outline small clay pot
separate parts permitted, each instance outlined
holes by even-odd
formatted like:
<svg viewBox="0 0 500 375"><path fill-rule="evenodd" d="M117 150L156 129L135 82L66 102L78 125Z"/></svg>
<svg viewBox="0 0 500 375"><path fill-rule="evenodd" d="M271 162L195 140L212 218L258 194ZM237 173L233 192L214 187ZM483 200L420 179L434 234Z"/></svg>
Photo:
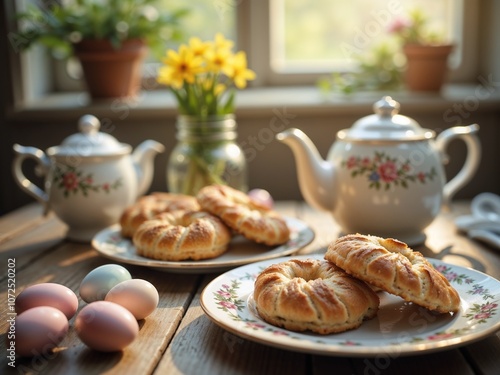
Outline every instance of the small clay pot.
<svg viewBox="0 0 500 375"><path fill-rule="evenodd" d="M112 98L126 98L135 97L140 90L141 80L141 70L142 64L148 49L144 41L140 39L132 39L123 42L119 48L115 48L108 40L83 40L74 46L74 53L81 63L84 77L90 96L95 99Z"/></svg>
<svg viewBox="0 0 500 375"><path fill-rule="evenodd" d="M405 75L405 81L409 90L416 91L439 91L446 80L448 69L448 57L453 49L453 45L427 45L409 44L404 47L404 52L407 59L407 65Z"/></svg>

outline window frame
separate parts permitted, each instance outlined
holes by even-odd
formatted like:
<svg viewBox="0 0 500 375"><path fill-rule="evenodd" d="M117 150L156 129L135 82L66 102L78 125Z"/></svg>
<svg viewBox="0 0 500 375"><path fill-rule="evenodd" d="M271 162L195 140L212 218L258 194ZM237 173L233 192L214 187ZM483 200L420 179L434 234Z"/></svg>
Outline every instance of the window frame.
<svg viewBox="0 0 500 375"><path fill-rule="evenodd" d="M286 73L274 71L271 66L270 11L270 0L249 1L241 0L235 0L237 23L236 21L237 48L247 51L248 66L257 72L257 79L249 84L253 87L300 86L311 86L328 72L296 73ZM10 68L13 73L12 80L12 86L14 103L25 105L37 100L45 95L56 92L75 91L81 91L83 85L77 81L64 83L64 88L59 87L61 73L64 69L64 65L59 62L50 63L48 56L41 46L22 54L12 50L8 44ZM460 46L455 53L459 56L460 63L450 72L450 82L471 82L475 80L479 66L478 50L479 34L478 26L479 6L479 0L457 0L456 9L457 24L456 32L462 42ZM13 16L18 10L19 1L4 2L6 30L10 32L16 32L17 26ZM46 74L40 74L40 69L45 69ZM468 25L467 29L462 25ZM462 53L466 50L467 54Z"/></svg>
<svg viewBox="0 0 500 375"><path fill-rule="evenodd" d="M237 31L238 36L244 32L245 37L238 41L239 47L248 51L249 66L258 71L258 77L253 86L261 86L310 85L325 75L334 71L320 71L307 73L289 72L280 72L274 71L271 65L271 32L270 28L271 8L271 0L251 1L241 1L238 7L238 23L240 27ZM452 57L452 69L450 73L450 82L469 82L475 80L478 66L478 41L479 37L478 30L479 0L456 0L454 11L455 24L453 34L454 38L459 41L458 45ZM465 49L468 54L463 54ZM463 25L468 25L466 29Z"/></svg>

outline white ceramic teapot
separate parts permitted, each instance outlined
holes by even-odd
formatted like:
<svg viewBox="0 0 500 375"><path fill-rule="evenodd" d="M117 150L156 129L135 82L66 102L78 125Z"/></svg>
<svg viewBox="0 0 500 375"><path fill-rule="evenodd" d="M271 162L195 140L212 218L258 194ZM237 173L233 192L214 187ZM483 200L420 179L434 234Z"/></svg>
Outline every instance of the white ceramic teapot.
<svg viewBox="0 0 500 375"><path fill-rule="evenodd" d="M132 146L120 143L110 135L99 131L100 121L92 115L85 115L79 121L79 132L66 138L60 146L51 147L45 152L33 147L26 147L16 144L12 147L16 153L13 163L13 172L15 180L24 191L45 205L46 211L53 210L58 217L69 226L67 237L72 240L88 242L100 230L117 222L125 208L135 201L137 197L145 193L151 184L153 176L153 161L156 154L164 151L164 145L152 140L143 141L131 154ZM41 189L23 175L22 166L27 157L33 159L37 162L35 172L45 177L45 188Z"/></svg>
<svg viewBox="0 0 500 375"><path fill-rule="evenodd" d="M387 96L374 104L375 114L360 119L350 128L338 132L336 141L330 149L326 161L322 159L312 142L300 129L289 129L277 134L277 139L291 147L296 159L300 190L305 200L314 207L329 211L344 233L361 233L395 238L414 246L425 241L424 229L437 217L444 202L448 202L456 192L472 178L480 161L481 149L476 133L479 125L458 126L444 130L437 137L433 130L421 128L414 120L398 114L399 103ZM455 177L447 183L443 165L447 160L445 150L450 141L456 138L462 139L467 144L467 156L463 167Z"/></svg>

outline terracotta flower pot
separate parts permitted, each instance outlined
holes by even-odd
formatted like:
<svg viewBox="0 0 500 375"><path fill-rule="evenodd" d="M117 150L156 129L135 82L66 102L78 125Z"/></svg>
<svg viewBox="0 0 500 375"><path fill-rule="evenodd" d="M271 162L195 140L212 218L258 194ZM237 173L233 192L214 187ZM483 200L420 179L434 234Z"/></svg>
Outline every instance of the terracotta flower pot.
<svg viewBox="0 0 500 375"><path fill-rule="evenodd" d="M108 40L84 40L74 45L74 51L75 55L80 61L88 91L92 98L96 99L109 98L119 98L132 97L136 96L140 88L142 63L147 52L147 47L143 40L137 39L127 41L123 42L121 48L115 49Z"/></svg>
<svg viewBox="0 0 500 375"><path fill-rule="evenodd" d="M405 81L408 88L413 91L439 91L445 81L448 69L448 58L453 48L453 45L427 45L409 44L404 47L404 52L407 59L407 65L405 75Z"/></svg>

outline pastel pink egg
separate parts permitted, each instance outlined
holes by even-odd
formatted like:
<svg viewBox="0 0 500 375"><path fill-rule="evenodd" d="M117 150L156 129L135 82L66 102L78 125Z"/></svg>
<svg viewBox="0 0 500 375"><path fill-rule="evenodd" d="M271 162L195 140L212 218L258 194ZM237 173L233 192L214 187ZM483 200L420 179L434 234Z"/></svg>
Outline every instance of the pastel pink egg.
<svg viewBox="0 0 500 375"><path fill-rule="evenodd" d="M258 188L249 191L248 194L252 199L269 209L273 209L274 205L274 201L270 193L266 190Z"/></svg>
<svg viewBox="0 0 500 375"><path fill-rule="evenodd" d="M138 335L139 331L139 327L136 319L127 309L115 303L107 301L95 301L82 308L75 319L75 329L81 341L89 347L96 350L104 352L112 352L121 350L133 342Z"/></svg>
<svg viewBox="0 0 500 375"><path fill-rule="evenodd" d="M38 306L25 311L16 316L15 327L15 339L13 340L16 354L24 357L35 356L49 356L54 348L58 346L68 332L69 326L66 316L59 310L53 307L47 306ZM11 344L7 335L7 342L8 348Z"/></svg>
<svg viewBox="0 0 500 375"><path fill-rule="evenodd" d="M157 290L154 285L147 281L142 279L130 279L122 282L112 288L106 296L105 300L116 303L124 307L132 313L137 320L140 320L145 318L155 310L159 301L159 295Z"/></svg>
<svg viewBox="0 0 500 375"><path fill-rule="evenodd" d="M69 319L73 317L78 308L78 299L75 293L67 287L63 285L55 283L42 283L30 286L23 290L16 298L15 304L16 312L20 314L29 309L40 306L48 306L53 307L59 310Z"/></svg>

